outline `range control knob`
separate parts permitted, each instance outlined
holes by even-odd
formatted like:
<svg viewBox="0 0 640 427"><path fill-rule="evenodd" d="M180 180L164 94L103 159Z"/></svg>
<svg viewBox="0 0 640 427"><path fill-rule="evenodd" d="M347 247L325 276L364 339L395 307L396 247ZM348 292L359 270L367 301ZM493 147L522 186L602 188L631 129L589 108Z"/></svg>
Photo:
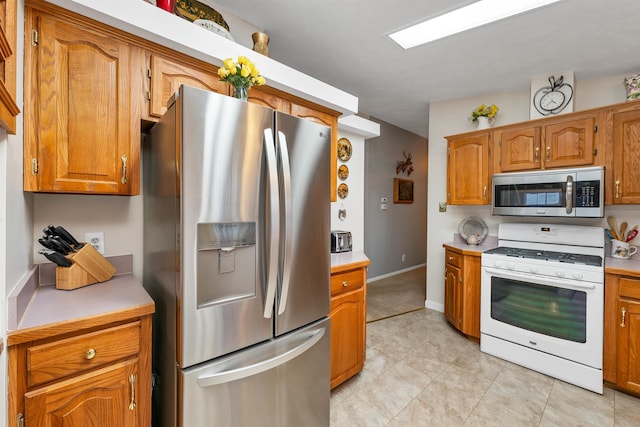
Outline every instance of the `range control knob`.
<svg viewBox="0 0 640 427"><path fill-rule="evenodd" d="M529 271L534 274L537 274L539 271L538 266L530 266Z"/></svg>
<svg viewBox="0 0 640 427"><path fill-rule="evenodd" d="M561 270L557 270L556 272L556 276L560 277L564 277L565 275L565 271Z"/></svg>
<svg viewBox="0 0 640 427"><path fill-rule="evenodd" d="M509 263L506 265L507 269L512 270L516 269L515 268L515 264L511 263Z"/></svg>
<svg viewBox="0 0 640 427"><path fill-rule="evenodd" d="M583 273L581 272L572 272L574 273L572 275L574 279L582 280L583 278Z"/></svg>

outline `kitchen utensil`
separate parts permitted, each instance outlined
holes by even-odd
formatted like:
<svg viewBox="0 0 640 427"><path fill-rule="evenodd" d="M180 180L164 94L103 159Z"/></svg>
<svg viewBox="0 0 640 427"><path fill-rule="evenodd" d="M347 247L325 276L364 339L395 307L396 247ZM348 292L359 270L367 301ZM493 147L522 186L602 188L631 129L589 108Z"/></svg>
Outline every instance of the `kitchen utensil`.
<svg viewBox="0 0 640 427"><path fill-rule="evenodd" d="M626 222L622 222L620 226L620 231L619 235L620 239L624 241L626 238L626 231L628 227L628 223Z"/></svg>
<svg viewBox="0 0 640 427"><path fill-rule="evenodd" d="M607 221L610 227L610 231L614 239L619 240L621 240L620 239L617 233L618 228L617 226L617 222L615 218L611 216L609 216L608 218L607 216Z"/></svg>
<svg viewBox="0 0 640 427"><path fill-rule="evenodd" d="M71 260L67 259L64 255L56 251L46 249L42 249L37 252L43 255L49 260L55 264L60 267L69 267L73 264Z"/></svg>
<svg viewBox="0 0 640 427"><path fill-rule="evenodd" d="M605 229L605 233L606 235L610 240L614 240L614 238L612 234L609 229Z"/></svg>
<svg viewBox="0 0 640 427"><path fill-rule="evenodd" d="M636 229L632 229L627 235L625 241L625 242L629 242L633 240L637 235L638 234L638 230Z"/></svg>

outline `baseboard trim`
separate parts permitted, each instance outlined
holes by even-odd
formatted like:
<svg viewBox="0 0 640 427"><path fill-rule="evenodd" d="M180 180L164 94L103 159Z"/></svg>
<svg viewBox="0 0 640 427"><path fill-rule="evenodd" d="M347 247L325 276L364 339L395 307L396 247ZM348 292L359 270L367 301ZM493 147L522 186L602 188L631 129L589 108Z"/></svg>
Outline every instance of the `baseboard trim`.
<svg viewBox="0 0 640 427"><path fill-rule="evenodd" d="M444 312L444 304L443 304L428 300L426 300L425 303L425 307L439 312Z"/></svg>
<svg viewBox="0 0 640 427"><path fill-rule="evenodd" d="M426 262L422 264L416 265L411 267L393 272L375 277L367 278L367 283L371 283L380 280L388 278L393 276L411 271L416 269L421 268L426 266Z"/></svg>

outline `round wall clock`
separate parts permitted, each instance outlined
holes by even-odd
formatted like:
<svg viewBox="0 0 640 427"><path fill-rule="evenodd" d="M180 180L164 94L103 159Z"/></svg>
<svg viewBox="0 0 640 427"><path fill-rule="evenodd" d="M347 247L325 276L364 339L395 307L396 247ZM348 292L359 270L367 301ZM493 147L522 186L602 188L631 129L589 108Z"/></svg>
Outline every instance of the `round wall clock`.
<svg viewBox="0 0 640 427"><path fill-rule="evenodd" d="M565 109L573 97L573 88L569 83L565 83L563 76L556 80L554 76L548 78L549 85L542 87L536 91L533 97L533 106L541 115L546 116L559 113Z"/></svg>

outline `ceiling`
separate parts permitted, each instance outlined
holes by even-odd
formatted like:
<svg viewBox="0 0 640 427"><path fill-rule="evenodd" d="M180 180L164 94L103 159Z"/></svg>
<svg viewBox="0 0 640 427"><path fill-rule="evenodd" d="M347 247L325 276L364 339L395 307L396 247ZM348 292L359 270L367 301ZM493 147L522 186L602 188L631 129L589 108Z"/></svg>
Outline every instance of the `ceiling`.
<svg viewBox="0 0 640 427"><path fill-rule="evenodd" d="M402 50L385 35L472 1L456 0L405 0L380 2L368 0L212 0L221 8L260 28L270 36L270 57L358 97L360 113L375 117L424 137L428 137L428 111L430 102L479 96L486 94L529 89L532 76L573 71L576 81L620 74L640 72L640 0L567 0L408 50Z"/></svg>

